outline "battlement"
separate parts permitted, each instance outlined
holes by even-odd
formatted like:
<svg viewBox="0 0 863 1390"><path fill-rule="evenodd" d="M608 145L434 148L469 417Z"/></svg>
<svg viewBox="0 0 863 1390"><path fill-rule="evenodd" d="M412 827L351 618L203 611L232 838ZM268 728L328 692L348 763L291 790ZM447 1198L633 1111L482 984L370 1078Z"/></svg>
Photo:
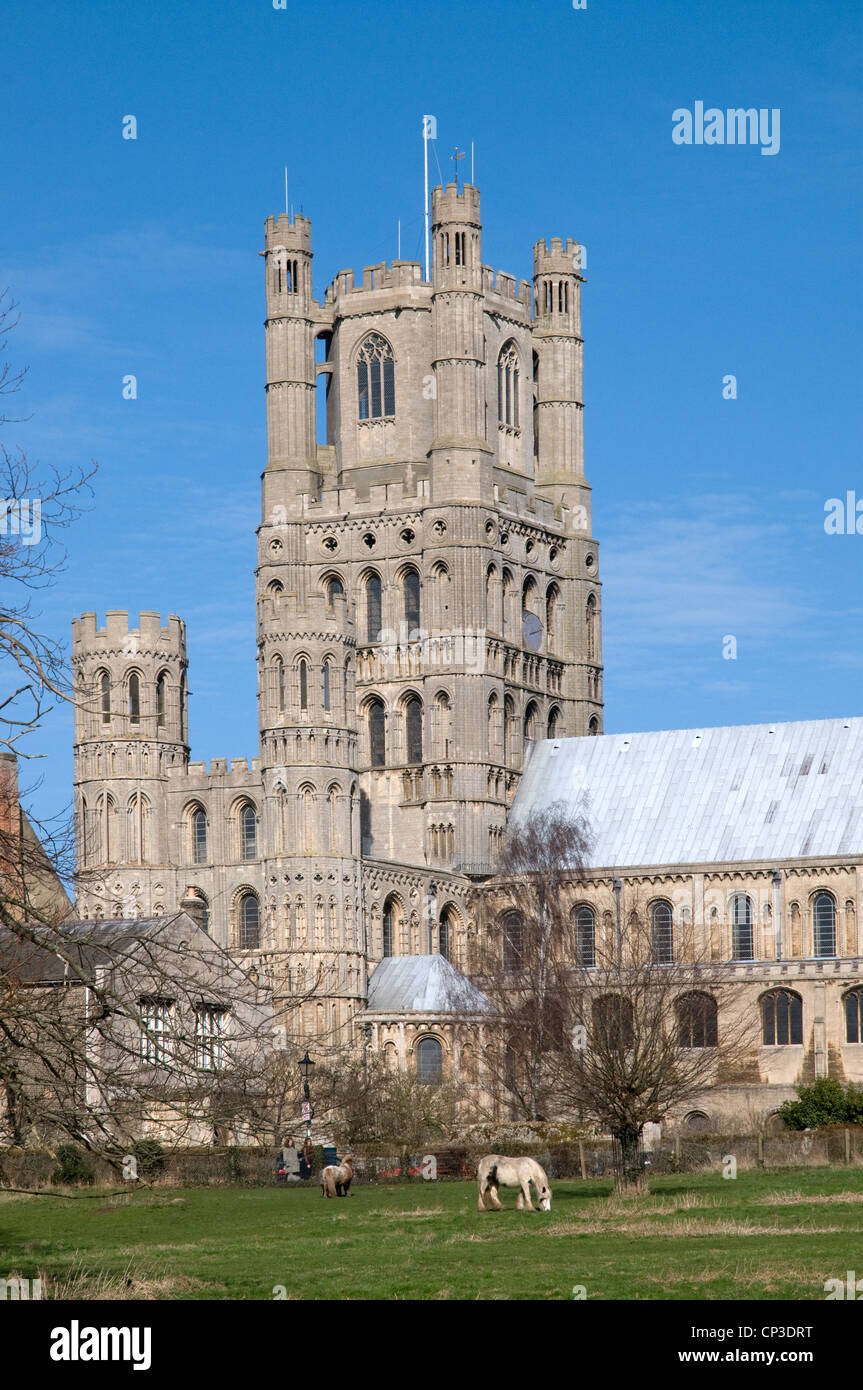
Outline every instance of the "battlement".
<svg viewBox="0 0 863 1390"><path fill-rule="evenodd" d="M523 279L519 281L517 291L515 277L503 271L494 272L493 267L482 265L482 288L486 297L503 299L513 305L520 304L529 316L531 304L532 287L530 282Z"/></svg>
<svg viewBox="0 0 863 1390"><path fill-rule="evenodd" d="M246 758L211 758L208 768L206 761L191 761L185 766L174 765L167 769L167 777L169 784L189 784L189 790L201 789L203 783L211 779L227 780L231 784L245 787L253 784L260 772L260 759L256 756L250 760Z"/></svg>
<svg viewBox="0 0 863 1390"><path fill-rule="evenodd" d="M561 532L566 530L569 508L560 507L548 500L512 487L506 487L501 493L495 487L495 501L501 513L508 513L513 518Z"/></svg>
<svg viewBox="0 0 863 1390"><path fill-rule="evenodd" d="M268 252L281 245L288 249L304 251L311 254L311 220L298 213L291 219L287 213L281 213L276 217L270 216L265 219L265 243Z"/></svg>
<svg viewBox="0 0 863 1390"><path fill-rule="evenodd" d="M130 627L128 610L106 610L105 627L99 627L96 612L88 612L73 620L73 655L84 655L88 651L104 652L127 644L126 639L131 636L136 637L134 652L150 649L162 652L173 647L176 654L185 658L185 623L177 615L169 615L163 627L159 612L145 611L139 612L138 627Z"/></svg>
<svg viewBox="0 0 863 1390"><path fill-rule="evenodd" d="M346 596L336 594L330 599L328 595L320 592L308 592L303 600L295 593L283 593L276 598L265 595L260 601L259 608L260 626L282 632L288 629L294 635L299 635L299 631L319 633L322 639L330 640L335 636L340 636L352 645L354 641L354 620L348 609Z"/></svg>
<svg viewBox="0 0 863 1390"><path fill-rule="evenodd" d="M447 223L459 223L480 226L480 196L479 189L473 185L465 183L460 194L457 190L457 184L453 181L444 187L439 185L432 190L432 223L433 227Z"/></svg>
<svg viewBox="0 0 863 1390"><path fill-rule="evenodd" d="M558 274L575 274L581 276L582 249L581 244L568 237L564 243L561 238L552 238L550 246L544 238L534 244L534 275L553 273Z"/></svg>
<svg viewBox="0 0 863 1390"><path fill-rule="evenodd" d="M422 285L422 267L419 261L395 260L390 263L384 261L373 266L363 267L362 283L357 283L354 269L341 269L327 288L325 296L325 304L332 304L339 298L354 294L366 294L386 290L410 289Z"/></svg>

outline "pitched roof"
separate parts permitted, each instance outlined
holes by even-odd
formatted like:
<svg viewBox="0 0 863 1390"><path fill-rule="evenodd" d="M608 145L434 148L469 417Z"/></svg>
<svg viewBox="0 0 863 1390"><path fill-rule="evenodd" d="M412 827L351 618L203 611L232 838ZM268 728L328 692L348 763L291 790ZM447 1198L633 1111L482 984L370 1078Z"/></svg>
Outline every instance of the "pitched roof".
<svg viewBox="0 0 863 1390"><path fill-rule="evenodd" d="M491 1002L477 989L442 955L389 956L380 962L369 979L367 1011L377 1013L423 1012L437 1014L459 1012L475 1013L490 1012L493 1008Z"/></svg>
<svg viewBox="0 0 863 1390"><path fill-rule="evenodd" d="M586 818L593 839L587 866L597 868L772 860L863 854L863 717L611 735L542 741L534 744L509 817L515 825L537 810L559 801Z"/></svg>
<svg viewBox="0 0 863 1390"><path fill-rule="evenodd" d="M39 924L17 929L0 926L0 973L14 968L16 976L26 983L51 983L76 978L75 968L85 977L96 968L131 960L136 947L147 941L155 945L167 944L180 927L189 940L203 936L205 943L211 940L183 910L173 915L147 918L76 920L63 923L55 929ZM72 973L67 967L67 960L73 964Z"/></svg>

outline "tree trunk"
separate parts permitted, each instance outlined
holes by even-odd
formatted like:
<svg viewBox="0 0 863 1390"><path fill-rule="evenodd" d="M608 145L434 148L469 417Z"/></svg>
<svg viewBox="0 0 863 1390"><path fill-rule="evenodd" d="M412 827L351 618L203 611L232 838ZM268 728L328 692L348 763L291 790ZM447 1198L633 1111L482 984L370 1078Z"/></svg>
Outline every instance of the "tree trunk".
<svg viewBox="0 0 863 1390"><path fill-rule="evenodd" d="M627 1127L613 1131L613 1137L620 1146L619 1163L616 1174L615 1190L619 1192L642 1193L648 1190L646 1171L641 1159L640 1146L641 1128Z"/></svg>

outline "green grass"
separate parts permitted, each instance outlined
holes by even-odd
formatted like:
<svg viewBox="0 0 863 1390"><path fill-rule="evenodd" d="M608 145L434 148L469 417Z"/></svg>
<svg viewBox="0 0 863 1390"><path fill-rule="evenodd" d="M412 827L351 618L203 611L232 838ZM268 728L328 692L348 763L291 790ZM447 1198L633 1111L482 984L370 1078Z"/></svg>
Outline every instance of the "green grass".
<svg viewBox="0 0 863 1390"><path fill-rule="evenodd" d="M506 1213L477 1213L475 1184L453 1183L358 1187L348 1199L323 1201L318 1189L157 1189L114 1198L96 1195L66 1201L50 1196L18 1197L0 1194L0 1275L42 1276L46 1298L272 1299L274 1286L285 1285L287 1298L398 1299L571 1299L574 1285L584 1285L588 1299L824 1299L824 1281L856 1267L863 1276L863 1169L806 1169L775 1173L746 1172L730 1182L715 1174L654 1178L649 1196L616 1199L608 1181L555 1182L552 1213L517 1212L514 1192L505 1192Z"/></svg>

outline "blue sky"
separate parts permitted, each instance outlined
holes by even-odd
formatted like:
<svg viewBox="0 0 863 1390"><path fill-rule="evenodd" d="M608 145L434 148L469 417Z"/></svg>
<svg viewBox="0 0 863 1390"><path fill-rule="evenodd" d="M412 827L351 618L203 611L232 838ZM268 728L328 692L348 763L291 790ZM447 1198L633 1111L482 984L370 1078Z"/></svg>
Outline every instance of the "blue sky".
<svg viewBox="0 0 863 1390"><path fill-rule="evenodd" d="M475 144L486 263L529 279L535 239L571 235L588 247L584 311L587 462L604 586L606 730L617 731L859 714L863 656L863 535L826 536L823 503L854 488L863 500L861 457L861 9L856 0L793 6L785 0L593 0L577 12L569 0L360 4L352 0L167 4L6 2L0 120L3 135L0 276L21 307L11 356L30 369L17 413L30 417L4 435L47 463L100 465L93 507L68 535L69 567L40 602L43 629L68 642L71 616L108 607L178 612L188 623L193 757L250 756L256 751L253 575L260 472L264 463L262 221L282 207L287 162L292 203L313 219L316 295L339 269L394 258L400 218L403 257L422 256L421 114L435 113L445 178L454 146ZM701 100L708 106L781 109L781 151L770 158L754 147L674 145L671 112ZM38 814L57 812L71 799L71 717L55 710L29 748L44 757L22 773ZM137 375L138 400L122 400L122 377ZM138 140L120 138L125 115L137 116ZM724 635L738 638L737 660L722 659ZM738 377L738 399L722 399L725 375Z"/></svg>

